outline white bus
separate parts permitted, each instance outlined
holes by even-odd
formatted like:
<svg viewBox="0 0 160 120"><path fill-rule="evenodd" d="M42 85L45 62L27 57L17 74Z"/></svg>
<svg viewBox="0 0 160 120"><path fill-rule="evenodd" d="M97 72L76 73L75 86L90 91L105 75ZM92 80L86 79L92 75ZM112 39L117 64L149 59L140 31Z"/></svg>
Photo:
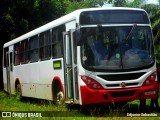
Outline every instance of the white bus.
<svg viewBox="0 0 160 120"><path fill-rule="evenodd" d="M156 98L158 92L157 91L158 84L157 82L156 67L154 51L153 39L150 20L146 12L142 9L128 8L116 8L100 8L80 9L53 21L4 44L3 49L3 73L4 89L10 94L16 94L16 88L20 95L23 96L43 99L52 100L58 102L64 101L67 103L75 103L80 105L102 103L107 103L121 101L130 101L138 99Z"/></svg>

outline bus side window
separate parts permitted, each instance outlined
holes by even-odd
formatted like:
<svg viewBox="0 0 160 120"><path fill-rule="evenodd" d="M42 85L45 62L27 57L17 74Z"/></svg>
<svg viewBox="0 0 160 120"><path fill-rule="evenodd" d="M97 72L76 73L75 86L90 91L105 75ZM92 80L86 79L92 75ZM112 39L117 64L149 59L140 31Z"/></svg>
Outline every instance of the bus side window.
<svg viewBox="0 0 160 120"><path fill-rule="evenodd" d="M41 60L48 59L51 57L51 42L50 35L50 31L46 31L48 32L45 32L41 34L40 35L39 41L40 49L40 58Z"/></svg>
<svg viewBox="0 0 160 120"><path fill-rule="evenodd" d="M57 57L58 54L57 53L56 44L57 46L58 40L58 29L53 29L52 32L52 56L53 58Z"/></svg>
<svg viewBox="0 0 160 120"><path fill-rule="evenodd" d="M50 31L47 31L45 34L45 43L44 41L45 45L45 50L44 51L45 55L45 59L50 59L51 55L51 40Z"/></svg>
<svg viewBox="0 0 160 120"><path fill-rule="evenodd" d="M20 58L20 43L16 43L18 44L15 44L14 49L14 53L15 65L19 65L21 61Z"/></svg>
<svg viewBox="0 0 160 120"><path fill-rule="evenodd" d="M21 42L21 62L24 63L28 63L28 39Z"/></svg>
<svg viewBox="0 0 160 120"><path fill-rule="evenodd" d="M28 38L25 42L24 47L24 52L25 50L24 55L24 62L27 63L29 62L29 55L28 48L29 50L28 42Z"/></svg>
<svg viewBox="0 0 160 120"><path fill-rule="evenodd" d="M29 54L30 62L37 62L39 59L39 47L38 34L37 36L31 37L29 41L29 47L30 49Z"/></svg>
<svg viewBox="0 0 160 120"><path fill-rule="evenodd" d="M43 60L44 58L44 38L45 36L43 32L41 35L40 33L39 41L40 55L40 59Z"/></svg>
<svg viewBox="0 0 160 120"><path fill-rule="evenodd" d="M23 58L24 52L24 46L23 48L24 41L22 41L21 44L20 48L21 54L20 52L21 62L24 63L24 56Z"/></svg>
<svg viewBox="0 0 160 120"><path fill-rule="evenodd" d="M5 47L3 53L4 51L3 55L4 53L3 62L3 67L5 68L7 65L6 61L7 61L6 59L7 55L6 57L6 52L7 52L9 48L7 47L6 49Z"/></svg>
<svg viewBox="0 0 160 120"><path fill-rule="evenodd" d="M53 58L60 57L63 55L63 47L62 43L63 39L63 31L65 31L65 26L63 25L61 26L60 26L52 30L52 56Z"/></svg>

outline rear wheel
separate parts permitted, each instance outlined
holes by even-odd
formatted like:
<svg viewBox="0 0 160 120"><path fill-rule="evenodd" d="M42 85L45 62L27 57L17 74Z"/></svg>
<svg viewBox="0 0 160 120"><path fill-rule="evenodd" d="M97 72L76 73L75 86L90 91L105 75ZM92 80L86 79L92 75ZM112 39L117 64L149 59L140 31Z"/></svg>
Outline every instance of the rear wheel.
<svg viewBox="0 0 160 120"><path fill-rule="evenodd" d="M22 97L21 94L20 84L19 83L16 87L16 98L19 100L21 100Z"/></svg>

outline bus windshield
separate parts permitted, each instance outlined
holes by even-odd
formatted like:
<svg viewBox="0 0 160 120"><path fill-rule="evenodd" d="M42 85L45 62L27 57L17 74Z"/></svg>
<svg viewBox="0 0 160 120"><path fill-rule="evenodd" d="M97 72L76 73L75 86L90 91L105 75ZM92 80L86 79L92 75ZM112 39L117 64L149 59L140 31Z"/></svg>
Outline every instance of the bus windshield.
<svg viewBox="0 0 160 120"><path fill-rule="evenodd" d="M91 25L95 24L93 25L102 24L135 24L133 23L142 24L149 24L150 22L148 18L148 14L147 16L146 12L142 11L132 10L123 10L120 9L116 10L107 10L91 11L85 11L80 14L80 25Z"/></svg>
<svg viewBox="0 0 160 120"><path fill-rule="evenodd" d="M86 68L95 69L125 69L131 69L139 67L144 67L153 63L154 61L154 50L152 40L152 36L150 27L146 26L136 26L132 25L134 26L129 26L109 27L85 27L81 28L81 32L82 40L83 42L81 51L82 53L82 63Z"/></svg>

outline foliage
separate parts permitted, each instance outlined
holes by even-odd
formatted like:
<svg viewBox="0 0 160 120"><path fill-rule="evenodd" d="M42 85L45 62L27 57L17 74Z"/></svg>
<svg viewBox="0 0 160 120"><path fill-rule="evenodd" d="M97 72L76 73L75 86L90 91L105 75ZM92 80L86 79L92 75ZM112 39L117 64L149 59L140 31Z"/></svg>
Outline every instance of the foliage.
<svg viewBox="0 0 160 120"><path fill-rule="evenodd" d="M94 7L103 6L104 3L108 2L108 0L82 0L81 3L84 8L84 6L87 7Z"/></svg>
<svg viewBox="0 0 160 120"><path fill-rule="evenodd" d="M134 1L130 2L127 3L127 7L139 8L141 4L143 1L144 0L132 0Z"/></svg>
<svg viewBox="0 0 160 120"><path fill-rule="evenodd" d="M68 5L67 9L67 13L69 13L75 10L85 8L101 7L106 3L110 3L113 1L111 0L82 0L79 2L76 1L72 2L68 2L69 7Z"/></svg>
<svg viewBox="0 0 160 120"><path fill-rule="evenodd" d="M151 4L146 4L142 6L141 7L141 8L146 10L149 15L150 19L152 20L155 15L157 14L157 10L159 9L159 5Z"/></svg>
<svg viewBox="0 0 160 120"><path fill-rule="evenodd" d="M159 8L156 13L152 20L153 25L152 23L153 32L154 36L155 46L156 49L155 49L157 57L157 62L160 63L160 18L159 20L160 12L160 8Z"/></svg>
<svg viewBox="0 0 160 120"><path fill-rule="evenodd" d="M0 9L0 17L1 15L0 22L0 35L1 39L3 37L6 41L4 42L7 42L9 40L19 36L42 25L55 19L65 14L66 9L67 5L66 6L68 0L25 0L17 0L11 1L5 0L1 0Z"/></svg>
<svg viewBox="0 0 160 120"><path fill-rule="evenodd" d="M115 7L119 7L126 6L127 3L126 0L114 0L113 3Z"/></svg>

